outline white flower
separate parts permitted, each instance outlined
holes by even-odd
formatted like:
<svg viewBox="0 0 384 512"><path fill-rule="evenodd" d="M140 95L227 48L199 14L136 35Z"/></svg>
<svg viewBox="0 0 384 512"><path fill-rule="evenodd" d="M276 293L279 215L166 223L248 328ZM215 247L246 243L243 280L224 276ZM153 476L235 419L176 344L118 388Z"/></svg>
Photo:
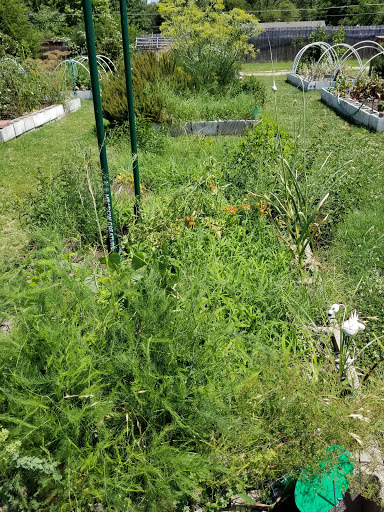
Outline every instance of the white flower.
<svg viewBox="0 0 384 512"><path fill-rule="evenodd" d="M333 304L330 308L328 312L328 316L330 317L333 317L339 310L341 305L339 304Z"/></svg>
<svg viewBox="0 0 384 512"><path fill-rule="evenodd" d="M277 87L275 83L274 83L272 87L273 92L274 91L277 91Z"/></svg>
<svg viewBox="0 0 384 512"><path fill-rule="evenodd" d="M363 330L365 329L365 325L359 322L358 321L358 316L355 310L346 321L342 323L342 329L344 333L348 336L354 336L359 330Z"/></svg>

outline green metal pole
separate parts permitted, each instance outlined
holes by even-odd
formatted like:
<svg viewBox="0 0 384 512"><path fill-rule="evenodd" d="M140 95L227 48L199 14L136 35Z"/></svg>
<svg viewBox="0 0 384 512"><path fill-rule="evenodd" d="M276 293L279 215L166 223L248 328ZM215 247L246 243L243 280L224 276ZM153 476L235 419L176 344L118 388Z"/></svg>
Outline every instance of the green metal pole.
<svg viewBox="0 0 384 512"><path fill-rule="evenodd" d="M122 33L123 45L124 61L127 93L129 121L131 148L133 163L133 169L135 193L137 201L140 201L141 196L140 189L139 168L137 152L137 143L135 123L135 118L133 100L133 95L130 56L128 26L127 15L126 0L120 0L120 12ZM138 205L136 205L136 214L137 210Z"/></svg>
<svg viewBox="0 0 384 512"><path fill-rule="evenodd" d="M108 166L105 142L105 137L101 101L95 43L93 20L92 19L92 11L91 0L83 0L83 6L89 65L91 80L95 119L96 123L97 135L99 150L99 154L102 176L104 199L107 219L108 237L108 244L109 252L119 252L118 242L118 238L115 231L111 193Z"/></svg>

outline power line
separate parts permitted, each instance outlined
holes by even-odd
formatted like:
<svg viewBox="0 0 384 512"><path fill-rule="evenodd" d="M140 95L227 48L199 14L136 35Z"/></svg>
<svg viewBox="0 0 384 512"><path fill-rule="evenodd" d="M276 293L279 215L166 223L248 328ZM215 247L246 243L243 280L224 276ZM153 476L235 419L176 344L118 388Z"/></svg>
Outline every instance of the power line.
<svg viewBox="0 0 384 512"><path fill-rule="evenodd" d="M282 12L291 12L292 10L301 11L319 11L332 9L353 8L357 7L359 8L363 7L359 4L355 4L353 5L346 5L336 6L322 7L302 8L294 7L291 9L282 9L276 8L278 9L264 10L258 10L244 11L250 13L257 13ZM375 3L373 4L365 4L364 7L384 6L384 3Z"/></svg>
<svg viewBox="0 0 384 512"><path fill-rule="evenodd" d="M266 13L283 12L291 12L292 10L299 11L324 11L332 9L337 9L371 7L384 6L384 3L372 3L370 4L365 4L363 7L359 4L345 5L337 6L321 7L305 8L301 8L295 7L291 9L280 9L254 10L244 11L250 14L257 13L262 14ZM162 16L157 12L152 13L127 13L127 16ZM60 13L60 15L69 16L76 16L80 17L82 13ZM28 17L38 16L38 13L29 13ZM327 14L327 16L338 16L340 15L335 15ZM371 12L366 14L372 14Z"/></svg>

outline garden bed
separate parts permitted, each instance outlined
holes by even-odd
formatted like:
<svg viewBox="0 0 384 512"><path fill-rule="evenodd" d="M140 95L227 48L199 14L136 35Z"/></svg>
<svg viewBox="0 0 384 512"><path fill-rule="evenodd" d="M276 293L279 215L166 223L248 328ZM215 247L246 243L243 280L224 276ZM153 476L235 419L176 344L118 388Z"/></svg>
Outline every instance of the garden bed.
<svg viewBox="0 0 384 512"><path fill-rule="evenodd" d="M78 110L81 106L81 102L79 98L66 101L64 105L60 104L47 107L46 108L24 116L8 121L0 121L0 142L6 142L20 136L25 133L41 127L46 124L59 119L71 112Z"/></svg>
<svg viewBox="0 0 384 512"><path fill-rule="evenodd" d="M362 103L349 98L341 98L325 88L321 88L321 100L336 111L342 116L356 124L362 125L376 131L384 131L384 119L383 114L373 110L371 106L362 105Z"/></svg>
<svg viewBox="0 0 384 512"><path fill-rule="evenodd" d="M287 82L299 88L304 90L305 92L317 90L321 90L323 88L334 87L337 83L328 79L313 81L307 80L299 75L291 73L287 73Z"/></svg>

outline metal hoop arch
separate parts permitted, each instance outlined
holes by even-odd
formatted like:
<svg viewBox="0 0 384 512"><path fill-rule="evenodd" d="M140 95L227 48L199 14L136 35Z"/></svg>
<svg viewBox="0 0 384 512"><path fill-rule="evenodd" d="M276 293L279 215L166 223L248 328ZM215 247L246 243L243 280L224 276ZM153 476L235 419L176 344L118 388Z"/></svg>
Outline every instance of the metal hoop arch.
<svg viewBox="0 0 384 512"><path fill-rule="evenodd" d="M378 50L379 55L384 51L384 47L375 41L365 40L366 41L361 41L350 47L350 49L344 54L335 67L332 79L335 80L337 75L345 61L353 54L357 56L358 52L364 49L371 49ZM364 67L359 54L359 56L357 59L359 62L360 69L358 75Z"/></svg>
<svg viewBox="0 0 384 512"><path fill-rule="evenodd" d="M312 78L313 79L316 73L317 68L321 61L326 55L329 51L331 53L334 60L334 68L331 79L333 81L338 72L341 67L340 63L340 58L335 48L341 47L345 47L348 51L352 50L356 57L359 62L360 66L362 65L360 57L356 50L355 50L349 45L345 43L339 43L334 45L322 54L317 62L315 67L313 71Z"/></svg>
<svg viewBox="0 0 384 512"><path fill-rule="evenodd" d="M311 43L303 47L296 55L292 64L291 73L296 74L297 74L297 68L300 61L304 53L310 48L315 48L317 47L321 49L323 55L327 50L330 51L332 47L330 44L322 41L317 42ZM335 66L335 62L330 55L327 55L328 62L331 66Z"/></svg>
<svg viewBox="0 0 384 512"><path fill-rule="evenodd" d="M383 50L370 58L360 70L352 82L350 87L348 91L348 96L350 96L350 94L358 79L359 78L370 63L372 61L376 58L382 55L384 56L384 50Z"/></svg>

